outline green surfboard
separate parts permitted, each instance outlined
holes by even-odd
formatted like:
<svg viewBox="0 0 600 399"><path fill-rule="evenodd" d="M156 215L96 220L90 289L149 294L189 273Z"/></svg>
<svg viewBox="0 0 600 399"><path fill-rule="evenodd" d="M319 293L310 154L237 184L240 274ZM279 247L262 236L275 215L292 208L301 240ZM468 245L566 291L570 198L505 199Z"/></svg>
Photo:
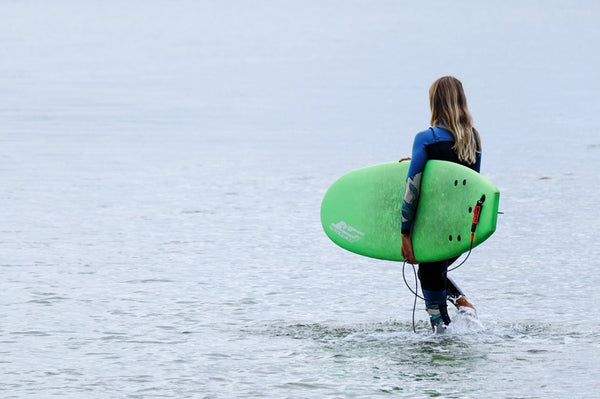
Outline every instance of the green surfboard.
<svg viewBox="0 0 600 399"><path fill-rule="evenodd" d="M327 191L321 204L321 221L325 232L330 239L342 248L361 255L385 260L404 261L401 252L401 209L410 161L399 162L388 162L351 171L335 181ZM423 172L420 198L412 235L415 258L420 262L431 262L450 258L469 251L471 244L471 232L474 212L478 201L484 199L474 237L473 248L491 236L496 228L500 192L489 180L471 169L452 162L429 160Z"/></svg>

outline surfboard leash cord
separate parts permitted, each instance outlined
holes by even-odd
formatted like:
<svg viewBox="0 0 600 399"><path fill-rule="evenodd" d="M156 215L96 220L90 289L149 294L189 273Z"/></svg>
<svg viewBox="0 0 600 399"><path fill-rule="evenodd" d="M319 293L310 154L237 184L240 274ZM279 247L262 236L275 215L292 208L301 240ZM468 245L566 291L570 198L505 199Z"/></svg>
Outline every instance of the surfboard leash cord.
<svg viewBox="0 0 600 399"><path fill-rule="evenodd" d="M457 269L463 265L469 257L473 248L475 233L479 220L482 208L486 198L484 194L477 202L473 210L473 217L471 229L470 247L466 257L456 266L446 271L449 272ZM417 299L426 300L418 294L418 279L414 264L411 264L415 280L415 287L414 291L408 283L405 273L405 268L406 262L403 262L402 273L405 285L414 296L412 315L412 322L413 332L416 332L416 325L415 320Z"/></svg>
<svg viewBox="0 0 600 399"><path fill-rule="evenodd" d="M462 266L466 261L469 257L473 248L476 229L478 225L482 208L486 198L485 194L483 194L476 204L473 210L473 216L471 229L470 244L469 250L467 253L467 255L460 264L448 270L448 272L455 270Z"/></svg>
<svg viewBox="0 0 600 399"><path fill-rule="evenodd" d="M408 283L405 273L405 268L406 262L403 262L402 271L403 278L406 286L409 290L414 296L413 308L412 313L412 322L413 332L417 333L416 332L416 325L415 321L416 309L417 299L425 300L422 296L418 295L418 282L417 273L414 264L411 264L415 280L415 287L414 291Z"/></svg>

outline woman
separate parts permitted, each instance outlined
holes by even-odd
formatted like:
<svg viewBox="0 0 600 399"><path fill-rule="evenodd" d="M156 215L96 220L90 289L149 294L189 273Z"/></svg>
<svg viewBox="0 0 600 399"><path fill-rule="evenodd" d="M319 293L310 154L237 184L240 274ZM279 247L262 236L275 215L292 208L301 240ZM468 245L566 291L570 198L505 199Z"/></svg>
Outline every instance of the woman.
<svg viewBox="0 0 600 399"><path fill-rule="evenodd" d="M434 159L455 162L471 168L479 172L481 159L481 143L479 134L473 126L472 118L467 106L466 98L461 82L452 76L445 76L435 81L429 91L431 114L431 127L415 136L402 209L402 254L408 263L415 264L419 262L414 256L411 238L411 230L417 209L421 184L421 177L427 160ZM434 332L443 332L450 321L447 310L447 298L462 311L469 310L474 313L474 308L457 286L447 276L447 269L457 258L428 263L420 263L418 274L431 323Z"/></svg>

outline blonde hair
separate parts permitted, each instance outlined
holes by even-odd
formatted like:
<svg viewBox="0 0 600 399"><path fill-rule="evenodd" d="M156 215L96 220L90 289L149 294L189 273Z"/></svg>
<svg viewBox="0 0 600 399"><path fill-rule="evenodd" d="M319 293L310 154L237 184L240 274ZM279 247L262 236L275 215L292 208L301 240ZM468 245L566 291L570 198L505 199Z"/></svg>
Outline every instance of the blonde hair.
<svg viewBox="0 0 600 399"><path fill-rule="evenodd" d="M455 141L453 148L460 160L469 164L475 164L477 159L477 155L481 153L481 143L479 133L473 126L473 120L467 106L467 102L462 83L454 77L450 76L444 76L435 81L430 88L429 93L431 114L431 125L444 128L450 131L454 137Z"/></svg>

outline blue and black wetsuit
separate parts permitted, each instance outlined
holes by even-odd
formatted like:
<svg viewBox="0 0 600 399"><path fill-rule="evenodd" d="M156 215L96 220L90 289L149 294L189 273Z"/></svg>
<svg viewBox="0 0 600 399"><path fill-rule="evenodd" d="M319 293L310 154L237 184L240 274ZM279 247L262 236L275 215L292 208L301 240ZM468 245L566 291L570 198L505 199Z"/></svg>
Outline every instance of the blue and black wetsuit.
<svg viewBox="0 0 600 399"><path fill-rule="evenodd" d="M469 164L459 160L458 156L452 148L455 143L453 135L446 129L438 127L432 127L417 134L414 141L410 166L408 173L406 189L402 209L402 234L409 235L417 210L421 184L421 177L427 161L431 159L448 161L461 164L479 172L481 163L481 157L479 153L475 164ZM437 262L420 263L418 273L426 303L427 308L434 308L443 310L442 314L445 324L449 323L449 319L445 310L447 297L457 297L463 294L460 290L447 276L447 268L457 259L457 257Z"/></svg>

